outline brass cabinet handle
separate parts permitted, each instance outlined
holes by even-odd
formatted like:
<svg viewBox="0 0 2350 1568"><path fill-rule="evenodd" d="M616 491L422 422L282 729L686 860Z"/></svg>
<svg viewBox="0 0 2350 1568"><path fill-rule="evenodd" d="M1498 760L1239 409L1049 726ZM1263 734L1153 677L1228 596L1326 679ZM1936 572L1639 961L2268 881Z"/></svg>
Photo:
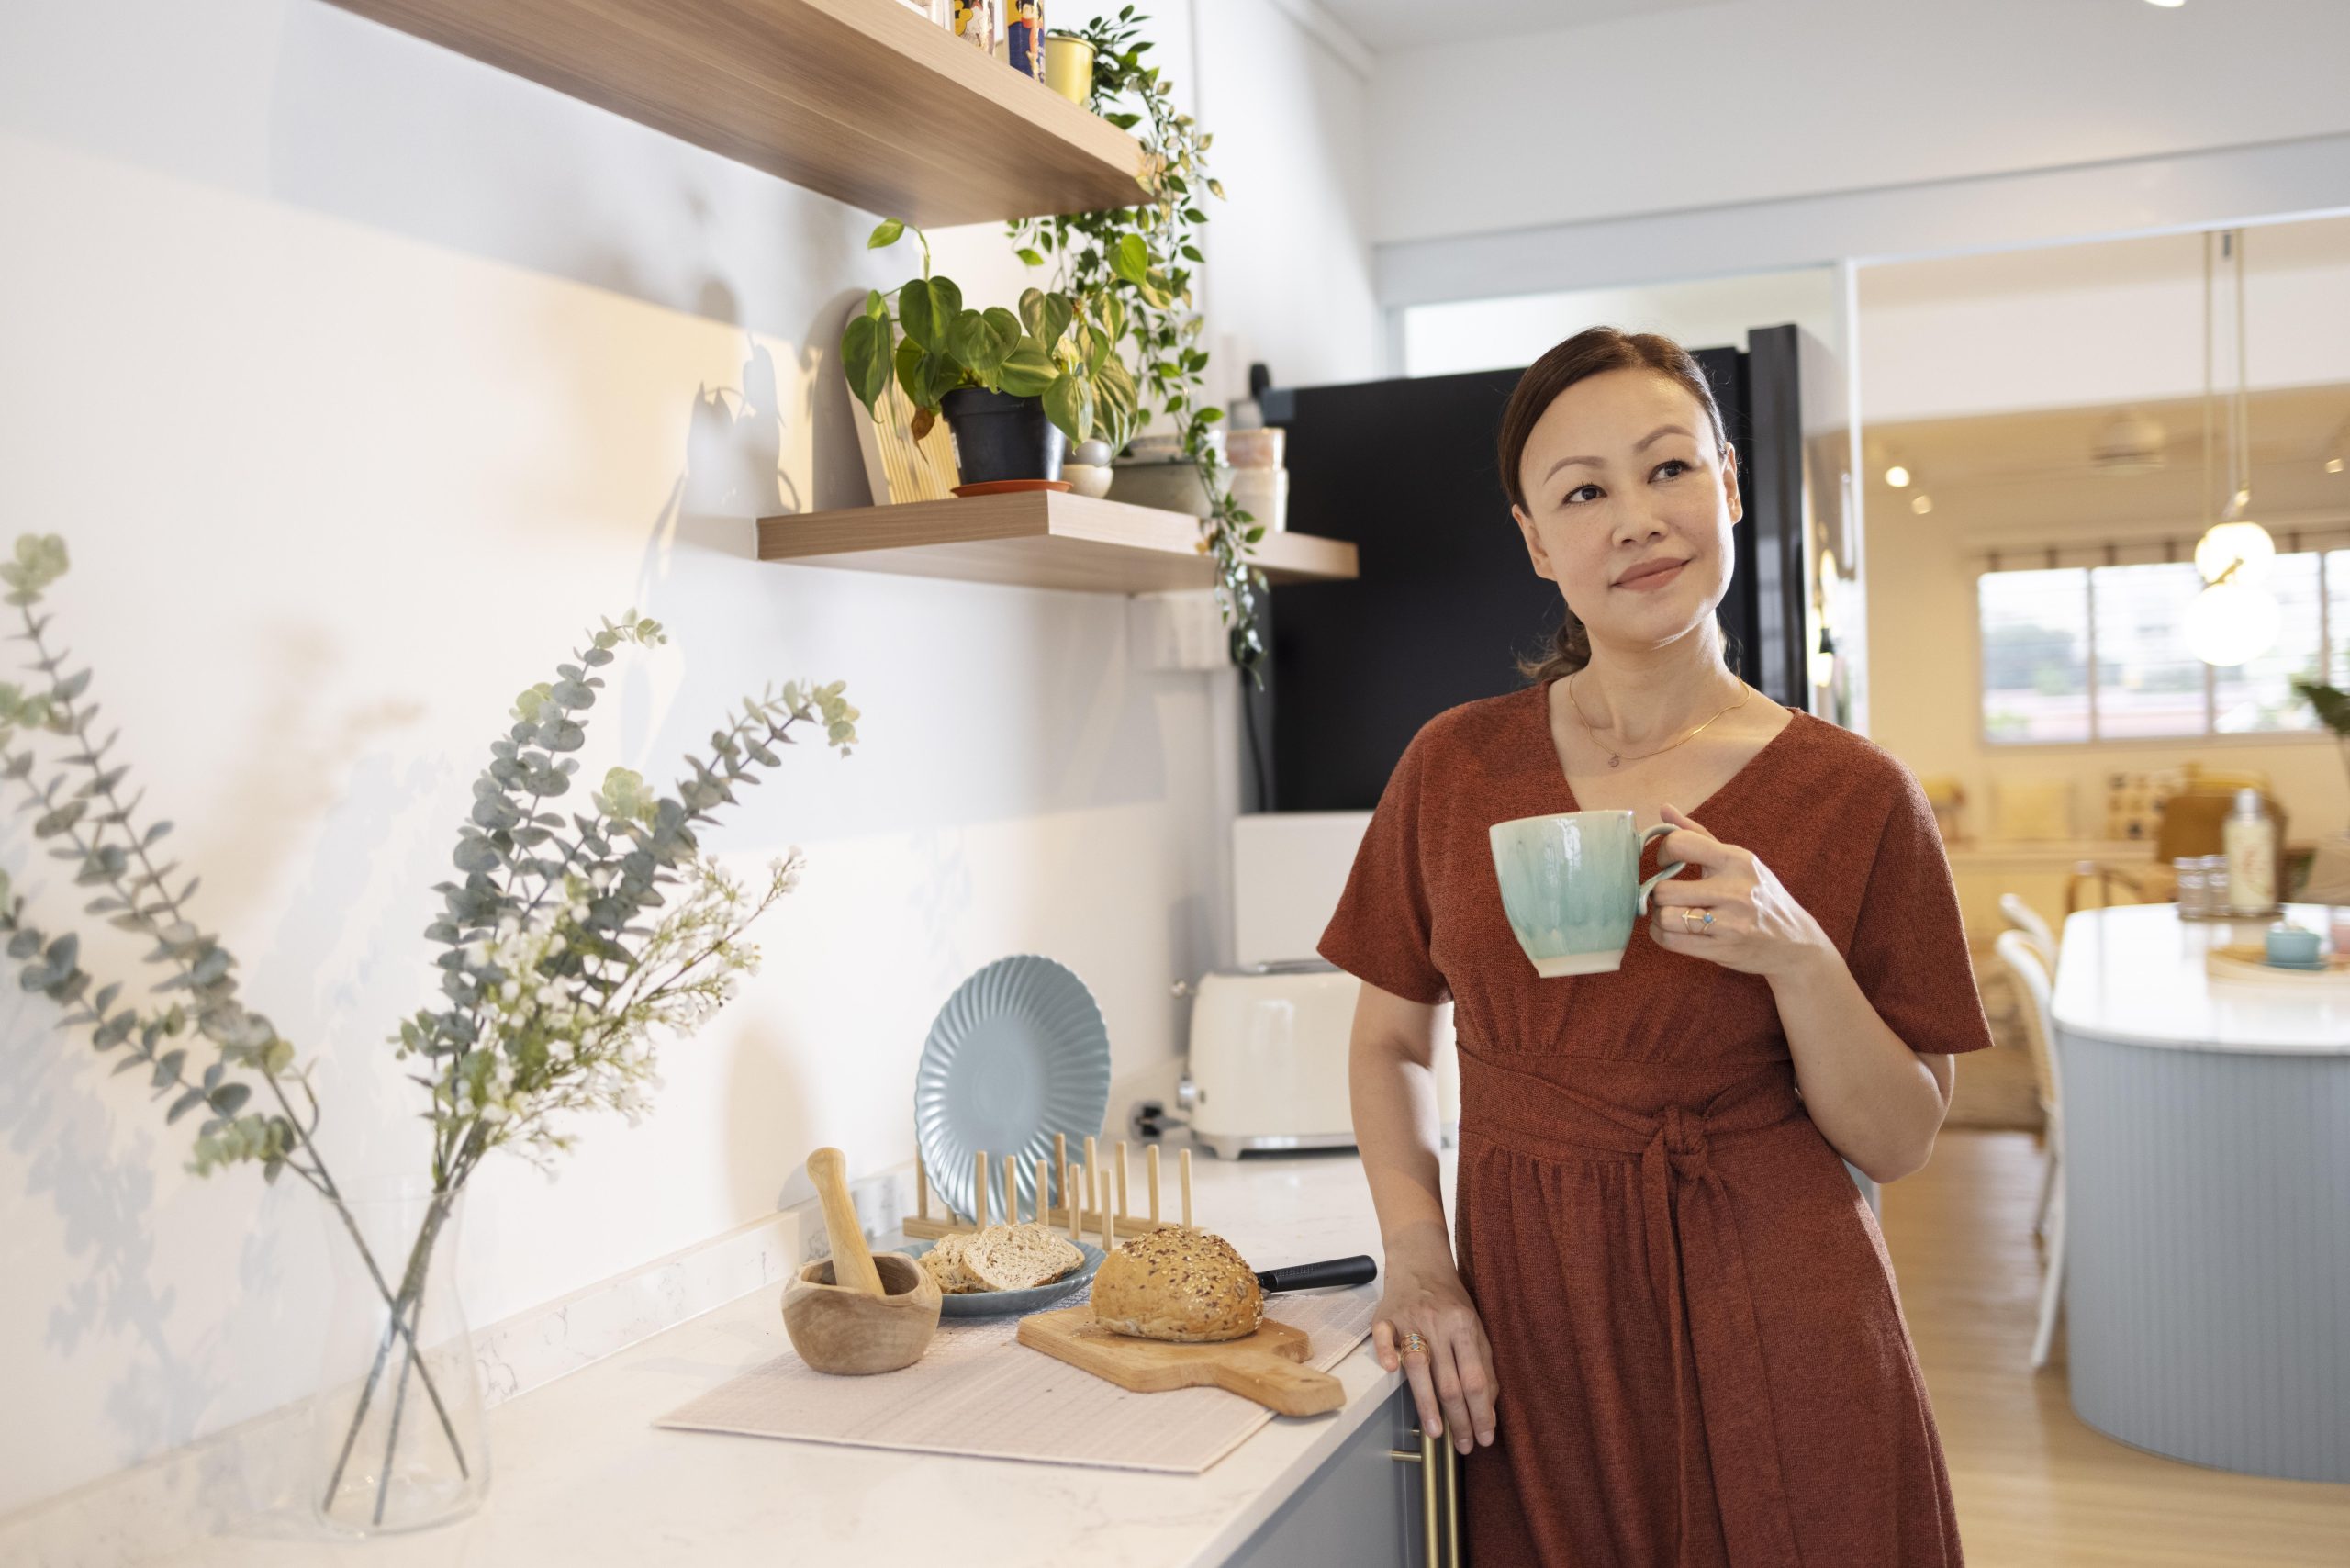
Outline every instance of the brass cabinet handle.
<svg viewBox="0 0 2350 1568"><path fill-rule="evenodd" d="M1426 1568L1461 1568L1459 1516L1459 1459L1450 1444L1442 1438L1416 1428L1412 1434L1419 1440L1418 1451L1391 1448L1391 1459L1420 1465ZM1442 1491L1442 1522L1439 1526L1438 1486Z"/></svg>

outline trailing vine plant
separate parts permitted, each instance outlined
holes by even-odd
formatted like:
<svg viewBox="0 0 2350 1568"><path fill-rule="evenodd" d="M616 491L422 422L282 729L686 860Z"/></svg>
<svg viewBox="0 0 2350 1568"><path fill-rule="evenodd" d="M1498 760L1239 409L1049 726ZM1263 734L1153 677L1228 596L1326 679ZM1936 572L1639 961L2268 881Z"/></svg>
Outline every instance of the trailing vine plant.
<svg viewBox="0 0 2350 1568"><path fill-rule="evenodd" d="M1261 685L1265 648L1260 614L1268 582L1250 556L1265 528L1234 501L1222 457L1208 437L1225 411L1204 402L1203 377L1210 356L1197 344L1203 322L1194 302L1193 282L1205 259L1197 242L1206 199L1225 196L1206 162L1214 137L1174 106L1169 80L1142 59L1154 46L1140 31L1148 19L1127 4L1113 17L1095 17L1076 34L1094 45L1095 60L1089 107L1112 123L1136 133L1146 153L1141 181L1148 199L1136 207L1024 218L1008 225L1024 263L1053 271L1055 292L1073 297L1113 298L1125 304L1119 352L1133 355L1139 425L1160 414L1172 422L1212 503L1198 548L1214 562L1216 601L1226 629L1230 659Z"/></svg>

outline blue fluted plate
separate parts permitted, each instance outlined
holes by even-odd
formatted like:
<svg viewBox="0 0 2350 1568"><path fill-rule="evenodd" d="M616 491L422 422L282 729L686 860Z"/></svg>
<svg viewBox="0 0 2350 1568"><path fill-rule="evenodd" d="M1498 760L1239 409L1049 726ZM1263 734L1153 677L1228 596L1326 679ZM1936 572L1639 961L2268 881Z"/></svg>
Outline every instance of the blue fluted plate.
<svg viewBox="0 0 2350 1568"><path fill-rule="evenodd" d="M1017 1156L1020 1214L1034 1214L1035 1163L1051 1159L1056 1132L1076 1144L1100 1132L1107 1108L1111 1070L1107 1029L1091 992L1074 972L1054 960L1035 955L1013 955L987 965L967 979L941 1008L925 1041L916 1076L915 1110L918 1146L933 1191L962 1216L975 1213L975 1154L984 1149L990 1159L990 1218L1005 1218L1001 1171L1004 1155Z"/></svg>
<svg viewBox="0 0 2350 1568"><path fill-rule="evenodd" d="M1085 1258L1073 1272L1046 1285L1025 1290L942 1294L942 1316L957 1317L982 1317L1036 1312L1053 1306L1073 1292L1088 1285L1106 1256L1100 1248L1081 1241L1077 1243ZM918 1259L935 1246L934 1241L919 1240L897 1249L904 1254Z"/></svg>

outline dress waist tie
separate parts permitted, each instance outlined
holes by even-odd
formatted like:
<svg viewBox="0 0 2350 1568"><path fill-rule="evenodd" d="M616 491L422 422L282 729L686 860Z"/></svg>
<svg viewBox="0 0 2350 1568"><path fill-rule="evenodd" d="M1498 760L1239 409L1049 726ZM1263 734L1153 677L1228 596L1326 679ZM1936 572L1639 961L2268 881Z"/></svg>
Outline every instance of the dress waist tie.
<svg viewBox="0 0 2350 1568"><path fill-rule="evenodd" d="M1720 1518L1732 1568L1801 1568L1783 1472L1762 1338L1731 1196L1710 1159L1711 1145L1808 1118L1794 1091L1791 1063L1776 1062L1722 1089L1698 1111L1670 1103L1657 1115L1645 1115L1578 1092L1548 1077L1502 1066L1461 1042L1462 1133L1540 1159L1638 1158L1651 1284L1669 1330L1676 1407L1680 1529L1684 1536L1703 1526L1692 1518L1692 1471L1700 1454L1709 1458L1719 1496L1772 1499L1768 1506Z"/></svg>

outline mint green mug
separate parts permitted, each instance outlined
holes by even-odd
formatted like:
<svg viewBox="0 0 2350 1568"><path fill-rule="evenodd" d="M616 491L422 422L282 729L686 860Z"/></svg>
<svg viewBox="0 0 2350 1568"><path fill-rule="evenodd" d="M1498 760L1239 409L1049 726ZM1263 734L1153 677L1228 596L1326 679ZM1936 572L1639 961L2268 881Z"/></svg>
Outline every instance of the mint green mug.
<svg viewBox="0 0 2350 1568"><path fill-rule="evenodd" d="M1682 861L1666 865L1643 881L1637 871L1647 844L1674 830L1664 823L1639 833L1628 809L1558 813L1509 820L1491 825L1489 836L1505 910L1516 939L1543 979L1617 971L1636 922L1645 917L1654 887L1685 868Z"/></svg>

